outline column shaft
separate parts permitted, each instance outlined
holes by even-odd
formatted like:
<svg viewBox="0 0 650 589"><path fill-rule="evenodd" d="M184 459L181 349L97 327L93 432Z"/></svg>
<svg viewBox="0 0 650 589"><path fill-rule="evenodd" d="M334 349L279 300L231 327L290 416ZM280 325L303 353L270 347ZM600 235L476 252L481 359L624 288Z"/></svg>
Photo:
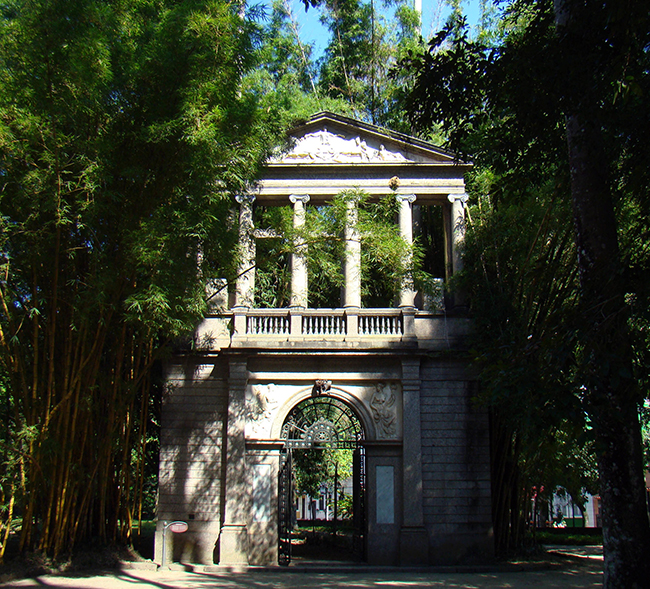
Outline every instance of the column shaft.
<svg viewBox="0 0 650 589"><path fill-rule="evenodd" d="M254 195L239 195L235 198L240 205L239 222L239 241L238 245L240 258L236 286L236 297L235 306L253 307L254 301L255 275L256 241L253 232L253 204L255 199Z"/></svg>
<svg viewBox="0 0 650 589"><path fill-rule="evenodd" d="M460 253L460 247L464 239L465 233L465 204L468 199L468 195L464 193L462 194L452 194L448 195L448 199L451 205L451 264L452 274L454 274L462 269L462 259Z"/></svg>
<svg viewBox="0 0 650 589"><path fill-rule="evenodd" d="M361 249L360 238L357 226L358 217L357 200L350 198L347 202L347 215L346 224L344 232L345 246L345 254L343 262L344 283L342 303L344 307L361 307Z"/></svg>
<svg viewBox="0 0 650 589"><path fill-rule="evenodd" d="M309 195L290 195L290 200L293 204L293 225L296 232L296 238L294 242L294 250L291 257L291 307L297 307L306 308L308 303L308 289L307 252L307 246L300 232L304 226L305 222L305 205L310 199Z"/></svg>
<svg viewBox="0 0 650 589"><path fill-rule="evenodd" d="M397 198L400 206L399 211L399 221L400 235L410 248L413 243L413 224L412 205L416 199L416 195L403 195L399 194ZM412 277L408 276L403 280L400 291L400 296L399 307L414 307L415 294ZM408 258L405 262L407 266L411 264L410 253Z"/></svg>

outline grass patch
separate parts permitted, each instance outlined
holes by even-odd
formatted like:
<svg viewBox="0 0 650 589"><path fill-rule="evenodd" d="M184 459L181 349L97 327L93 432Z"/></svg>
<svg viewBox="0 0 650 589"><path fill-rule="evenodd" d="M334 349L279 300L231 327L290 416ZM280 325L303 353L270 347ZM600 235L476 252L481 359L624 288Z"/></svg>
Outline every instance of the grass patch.
<svg viewBox="0 0 650 589"><path fill-rule="evenodd" d="M601 528L549 528L547 529L538 529L535 533L535 537L538 543L544 544L579 546L597 545L601 545L603 541Z"/></svg>

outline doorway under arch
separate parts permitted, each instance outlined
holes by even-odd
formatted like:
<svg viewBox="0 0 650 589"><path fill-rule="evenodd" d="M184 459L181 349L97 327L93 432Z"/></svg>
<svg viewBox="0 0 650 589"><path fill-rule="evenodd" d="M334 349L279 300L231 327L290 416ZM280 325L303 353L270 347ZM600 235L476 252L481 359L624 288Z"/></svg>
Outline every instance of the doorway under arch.
<svg viewBox="0 0 650 589"><path fill-rule="evenodd" d="M359 415L348 402L333 395L313 395L296 404L287 415L282 426L281 434L284 444L281 456L278 485L278 528L279 534L278 561L280 565L287 566L292 560L292 532L296 510L294 499L294 456L310 452L313 460L313 468L326 478L327 469L323 467L326 460L326 453L345 451L352 454L352 552L363 560L365 553L366 520L365 515L365 455L363 447L365 432ZM333 494L335 498L333 535L334 545L337 541L337 519L336 506L340 491L336 473L333 485ZM320 464L318 456L321 452Z"/></svg>

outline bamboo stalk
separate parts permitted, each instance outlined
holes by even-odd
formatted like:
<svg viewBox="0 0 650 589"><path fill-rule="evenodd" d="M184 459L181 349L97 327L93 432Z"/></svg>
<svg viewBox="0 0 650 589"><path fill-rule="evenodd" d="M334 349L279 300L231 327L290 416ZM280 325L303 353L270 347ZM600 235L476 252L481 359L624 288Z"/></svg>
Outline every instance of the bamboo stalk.
<svg viewBox="0 0 650 589"><path fill-rule="evenodd" d="M0 563L2 565L11 529L11 525L13 521L13 516L15 500L15 488L13 484L11 484L10 489L10 494L7 519L3 525L5 526L0 544ZM3 496L3 503L5 499Z"/></svg>

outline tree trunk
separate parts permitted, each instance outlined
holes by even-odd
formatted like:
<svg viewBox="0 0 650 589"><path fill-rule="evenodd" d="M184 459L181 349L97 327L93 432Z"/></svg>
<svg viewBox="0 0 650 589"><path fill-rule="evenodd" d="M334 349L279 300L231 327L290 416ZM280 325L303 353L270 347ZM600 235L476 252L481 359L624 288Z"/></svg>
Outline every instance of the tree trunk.
<svg viewBox="0 0 650 589"><path fill-rule="evenodd" d="M650 528L645 498L640 428L638 418L638 404L642 398L633 375L633 358L630 342L624 280L617 239L617 224L610 186L608 161L604 144L602 102L599 63L599 54L606 37L605 24L609 6L589 6L573 0L555 0L559 40L566 58L565 101L566 132L571 176L571 189L581 286L582 359L585 406L591 420L596 438L603 509L604 561L605 589L646 587L650 576Z"/></svg>
<svg viewBox="0 0 650 589"><path fill-rule="evenodd" d="M634 379L625 296L625 287L617 240L617 225L607 174L608 167L596 108L591 108L593 102L584 96L571 96L566 117L566 131L571 173L571 188L581 285L581 310L587 411L592 421L596 437L603 508L603 529L605 568L605 587L645 587L650 577L650 529L646 507L638 407L640 396Z"/></svg>

